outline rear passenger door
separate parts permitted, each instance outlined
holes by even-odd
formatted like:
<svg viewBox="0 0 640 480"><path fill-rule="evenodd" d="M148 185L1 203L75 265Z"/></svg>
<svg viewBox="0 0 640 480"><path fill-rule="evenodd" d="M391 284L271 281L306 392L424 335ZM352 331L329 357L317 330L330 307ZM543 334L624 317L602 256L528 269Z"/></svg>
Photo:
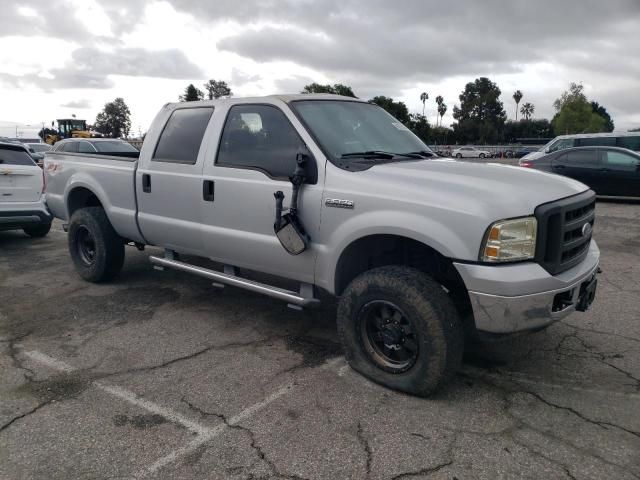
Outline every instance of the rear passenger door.
<svg viewBox="0 0 640 480"><path fill-rule="evenodd" d="M204 154L200 152L204 133L213 114L213 107L202 107L181 107L172 111L164 126L150 158L141 159L136 174L136 196L138 200L138 219L141 232L149 243L187 253L202 255L200 205L202 198L202 172Z"/></svg>
<svg viewBox="0 0 640 480"><path fill-rule="evenodd" d="M309 283L313 282L316 251L313 239L319 228L324 166L317 165L307 145L313 143L291 112L276 105L240 103L230 106L223 125L218 126L222 131L218 147L205 166L202 190L211 192L208 201L202 202L203 240L208 257L232 265L286 277ZM292 186L288 178L295 170L297 153L307 153L312 180L301 187L299 198L299 217L311 238L310 249L296 256L288 254L274 234L275 205L274 192L281 191L285 194L284 207L288 206L291 199Z"/></svg>
<svg viewBox="0 0 640 480"><path fill-rule="evenodd" d="M600 154L602 185L600 194L604 195L619 196L633 196L640 197L640 160L637 158L624 152L612 150L602 150Z"/></svg>
<svg viewBox="0 0 640 480"><path fill-rule="evenodd" d="M552 171L558 174L573 178L587 185L597 193L601 186L600 174L596 149L579 149L573 150L559 154L552 163Z"/></svg>

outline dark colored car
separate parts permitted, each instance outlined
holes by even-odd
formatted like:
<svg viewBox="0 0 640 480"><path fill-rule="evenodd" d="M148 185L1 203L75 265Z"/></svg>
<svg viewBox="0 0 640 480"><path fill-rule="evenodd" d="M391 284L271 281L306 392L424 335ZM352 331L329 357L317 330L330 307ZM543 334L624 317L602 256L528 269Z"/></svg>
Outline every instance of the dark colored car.
<svg viewBox="0 0 640 480"><path fill-rule="evenodd" d="M558 174L573 178L587 185L600 196L625 197L631 197L640 198L640 153L626 149L614 147L576 147L557 151L534 160L520 160L520 166Z"/></svg>
<svg viewBox="0 0 640 480"><path fill-rule="evenodd" d="M108 139L104 138L98 139L71 138L58 141L52 148L51 152L77 153L84 154L109 155L138 158L140 151L127 142L119 139Z"/></svg>
<svg viewBox="0 0 640 480"><path fill-rule="evenodd" d="M521 158L528 154L532 152L535 152L540 150L540 146L528 146L526 147L522 147L516 150L513 154L513 158Z"/></svg>

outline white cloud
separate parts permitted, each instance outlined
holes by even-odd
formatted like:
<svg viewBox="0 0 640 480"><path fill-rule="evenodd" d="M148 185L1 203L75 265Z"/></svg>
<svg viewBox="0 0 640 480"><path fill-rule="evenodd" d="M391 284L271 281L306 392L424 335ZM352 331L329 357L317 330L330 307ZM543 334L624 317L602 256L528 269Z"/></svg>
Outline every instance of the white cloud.
<svg viewBox="0 0 640 480"><path fill-rule="evenodd" d="M510 117L515 113L511 93L519 88L536 107L536 117L551 117L553 100L573 81L583 81L587 95L607 107L619 127L637 126L640 120L637 92L640 88L638 61L640 5L637 0L568 0L559 3L553 0L503 2L498 0L446 2L431 0L406 0L401 7L383 0L272 1L128 0L25 0L11 4L4 10L0 35L0 103L5 119L33 123L67 113L84 98L91 105L82 111L91 122L104 103L120 95L131 106L134 127L145 129L163 102L175 101L188 82L200 86L208 77L228 81L236 96L298 91L309 81L349 84L360 97L369 98L379 93L405 101L413 113L423 110L418 94L425 90L431 94L426 113L435 121L435 95L442 94L449 108L443 124L452 123L451 113L465 84L478 76L489 76L504 91L501 98ZM539 15L539 11L554 11L553 15Z"/></svg>

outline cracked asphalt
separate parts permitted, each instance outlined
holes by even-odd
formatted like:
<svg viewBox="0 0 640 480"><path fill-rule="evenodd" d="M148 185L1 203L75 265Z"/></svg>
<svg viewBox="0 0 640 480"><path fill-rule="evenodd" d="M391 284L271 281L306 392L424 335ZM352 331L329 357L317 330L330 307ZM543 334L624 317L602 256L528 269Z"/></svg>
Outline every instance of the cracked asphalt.
<svg viewBox="0 0 640 480"><path fill-rule="evenodd" d="M145 253L128 248L125 269L116 282L100 286L84 282L74 273L59 222L45 239L31 239L19 232L0 232L0 479L127 479L131 478L208 479L405 479L416 478L453 479L543 478L548 479L640 479L640 204L598 202L595 235L602 251L602 268L596 302L590 312L573 315L541 332L475 348L466 354L464 366L450 386L428 400L396 393L367 381L344 365L335 330L335 305L330 301L318 310L296 312L277 301L233 288L213 289L208 281L182 273L152 270Z"/></svg>

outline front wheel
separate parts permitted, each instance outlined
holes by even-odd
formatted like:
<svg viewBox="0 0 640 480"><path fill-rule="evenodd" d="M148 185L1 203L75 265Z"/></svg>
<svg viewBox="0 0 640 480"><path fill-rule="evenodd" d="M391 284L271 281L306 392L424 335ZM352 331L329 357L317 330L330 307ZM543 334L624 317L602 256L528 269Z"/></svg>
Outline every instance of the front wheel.
<svg viewBox="0 0 640 480"><path fill-rule="evenodd" d="M123 266L125 253L123 240L117 235L104 211L101 207L88 207L77 210L71 217L68 230L68 244L70 255L80 276L86 280L93 282L100 282L109 280L117 276Z"/></svg>
<svg viewBox="0 0 640 480"><path fill-rule="evenodd" d="M427 275L415 269L402 266L387 266L374 269L364 273L351 282L340 299L337 320L339 335L345 351L346 359L353 368L368 378L387 387L420 396L428 396L449 380L460 366L463 352L463 332L459 315L452 301L440 285Z"/></svg>
<svg viewBox="0 0 640 480"><path fill-rule="evenodd" d="M457 159L461 159L462 157L463 156L459 153L457 153L456 156Z"/></svg>
<svg viewBox="0 0 640 480"><path fill-rule="evenodd" d="M479 156L480 159L484 159L485 158L485 154L484 153L480 153Z"/></svg>

